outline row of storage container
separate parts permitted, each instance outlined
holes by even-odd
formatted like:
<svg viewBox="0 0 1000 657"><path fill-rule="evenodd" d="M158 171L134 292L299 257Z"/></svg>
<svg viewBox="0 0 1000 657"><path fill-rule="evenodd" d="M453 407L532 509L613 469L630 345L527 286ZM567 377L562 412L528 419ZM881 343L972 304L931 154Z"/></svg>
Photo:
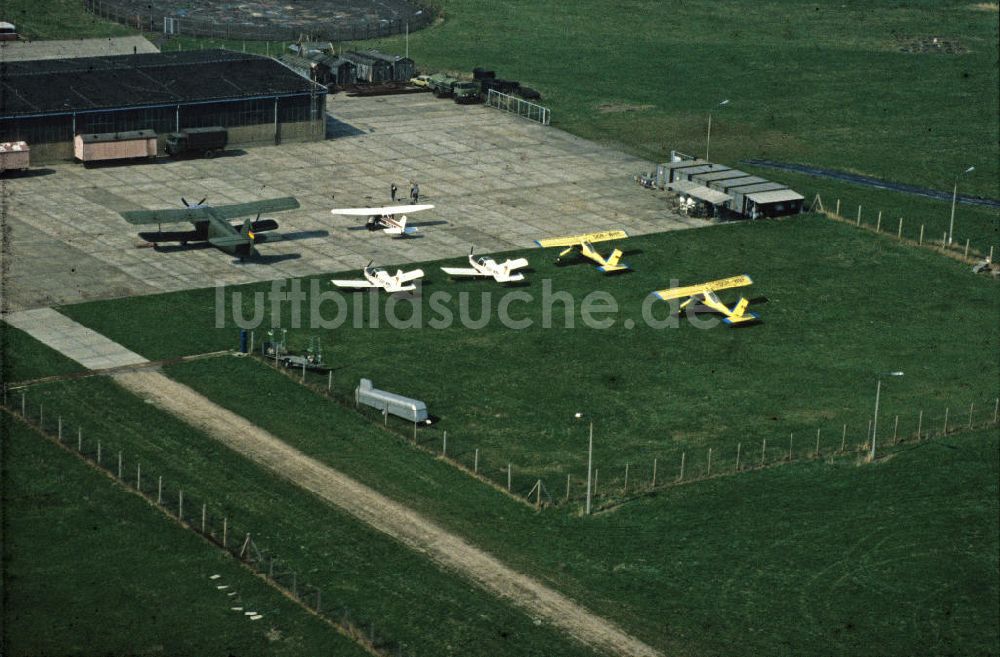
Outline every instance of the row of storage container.
<svg viewBox="0 0 1000 657"><path fill-rule="evenodd" d="M783 184L770 181L752 174L701 159L678 159L657 166L656 185L662 188L670 189L734 213L753 218L760 216L778 216L800 213L804 200L803 196Z"/></svg>
<svg viewBox="0 0 1000 657"><path fill-rule="evenodd" d="M379 83L391 81L407 81L416 74L416 68L412 59L371 50L360 52L352 51L343 53L339 56L324 48L308 47L304 44L293 44L292 48L293 54L281 55L280 60L291 68L321 84L342 86L360 83Z"/></svg>

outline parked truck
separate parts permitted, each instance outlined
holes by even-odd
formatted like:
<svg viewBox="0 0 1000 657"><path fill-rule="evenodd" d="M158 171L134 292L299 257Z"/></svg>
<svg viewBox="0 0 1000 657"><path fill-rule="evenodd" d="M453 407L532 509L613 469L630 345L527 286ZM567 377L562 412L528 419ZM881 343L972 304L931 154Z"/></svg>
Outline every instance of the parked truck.
<svg viewBox="0 0 1000 657"><path fill-rule="evenodd" d="M174 158L181 155L199 155L209 158L222 153L228 143L228 133L225 127L217 127L191 128L185 129L168 135L165 141L166 152Z"/></svg>
<svg viewBox="0 0 1000 657"><path fill-rule="evenodd" d="M0 174L10 171L23 171L28 169L30 165L30 149L27 143L23 141L11 142L0 143Z"/></svg>
<svg viewBox="0 0 1000 657"><path fill-rule="evenodd" d="M137 130L128 132L77 134L74 139L74 153L76 158L86 164L91 162L123 159L146 158L155 158L157 154L157 136L154 130Z"/></svg>
<svg viewBox="0 0 1000 657"><path fill-rule="evenodd" d="M453 95L453 86L460 81L444 74L433 74L428 79L428 86L436 97L447 97Z"/></svg>
<svg viewBox="0 0 1000 657"><path fill-rule="evenodd" d="M452 92L456 103L474 103L481 101L481 90L480 83L476 81L458 81L452 87Z"/></svg>

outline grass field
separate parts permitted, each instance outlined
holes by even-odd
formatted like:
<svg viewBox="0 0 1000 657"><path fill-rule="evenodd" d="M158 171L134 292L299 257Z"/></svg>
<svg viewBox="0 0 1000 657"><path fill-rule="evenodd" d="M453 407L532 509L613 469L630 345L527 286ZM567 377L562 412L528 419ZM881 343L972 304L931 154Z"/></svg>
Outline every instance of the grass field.
<svg viewBox="0 0 1000 657"><path fill-rule="evenodd" d="M366 630L374 621L377 637L405 644L404 655L579 655L581 648L577 643L457 577L442 571L423 557L265 471L101 377L50 384L30 388L27 396L37 418L37 405L43 403L51 431L55 417L64 417L64 433L75 437L81 429L86 451L92 452L100 439L106 464L122 450L126 476L134 478L136 465L141 464L146 492L156 495L157 477L163 477L163 497L175 512L179 489L184 491L186 518L199 523L201 503L208 504L209 526L220 534L222 516L227 517L230 542L251 532L258 547L278 559L282 569L295 569L300 592L308 584L322 588L323 606L339 620L345 616ZM54 568L73 567L62 551L43 557ZM82 553L93 559L110 561L113 555L93 544ZM14 617L20 632L38 631L30 621ZM171 581L158 569L150 569L150 578ZM29 533L21 527L13 527L12 536ZM104 596L83 596L91 605ZM65 637L53 637L53 646L65 643ZM208 601L217 592L206 588ZM146 557L135 559L139 568ZM106 618L93 611L96 620Z"/></svg>
<svg viewBox="0 0 1000 657"><path fill-rule="evenodd" d="M858 467L851 461L811 462L675 488L589 518L552 510L538 514L363 422L348 411L267 370L244 378L241 366L258 367L244 360L226 359L172 366L169 372L311 454L399 499L612 619L667 652L700 655L740 653L818 655L897 654L993 654L998 627L997 431L974 432L898 448L876 466ZM278 481L99 378L31 389L31 398L84 423L86 436L106 435L110 454L119 445L142 459L144 472L164 472L167 482L182 482L191 502L221 494L240 501L225 510L281 557L308 570L309 582L323 584L329 598L352 601L360 611L377 599L391 629L410 645L452 645L446 637L456 624L479 638L477 595L426 568L295 489ZM575 654L537 637L493 608L488 620L510 629L512 654L524 654L524 645L546 645L542 654ZM399 621L397 607L419 597L423 601L420 620ZM337 583L323 580L330 563L336 563ZM235 364L223 372L204 367L208 362ZM489 654L507 654L494 644ZM418 641L411 633L434 635Z"/></svg>
<svg viewBox="0 0 1000 657"><path fill-rule="evenodd" d="M348 657L368 654L323 622L302 612L297 606L210 545L168 519L102 475L4 415L3 463L4 521L4 592L3 653L10 656L90 654L115 655L195 654L284 655L334 655ZM264 615L260 621L252 621L229 607L241 604ZM221 583L240 594L236 599L216 589Z"/></svg>
<svg viewBox="0 0 1000 657"><path fill-rule="evenodd" d="M623 244L636 271L613 278L602 277L588 264L554 267L551 253L527 252L535 270L521 293L533 294L533 301L512 303L511 316L534 323L525 330L505 329L496 316L497 297L492 298L490 323L477 331L456 323L445 329L429 328L437 315L427 298L445 291L453 295L446 307L459 319L461 292L470 294L468 318L481 317L481 292L501 289L480 282L450 282L432 265L424 266L429 281L424 289L423 328L399 331L386 324L328 330L291 330L292 348L304 348L309 335L321 336L337 390L347 397L363 376L377 385L422 399L442 421L427 436L447 430L454 449L480 449L493 464L512 462L523 475L555 482L584 472L586 424L572 419L577 411L595 418L598 460L607 464L610 484L628 462L648 470L654 457L673 465L684 451L697 463L714 447L716 459L734 459L737 442L757 445L766 437L779 451L791 432L801 437L800 448L810 450L818 427L838 443L846 422L850 444L864 443L878 370L903 370L907 376L887 383L881 402L882 421L901 414L900 433L914 432L921 408L931 419L974 403L984 414L997 396L998 305L995 282L970 276L964 265L820 218L802 217L786 221L731 225L633 239ZM158 359L235 347L237 335L227 303L228 328L215 330L214 291L198 291L69 306L63 312L149 358ZM699 330L683 318L677 328L654 329L643 323L641 306L649 291L667 286L672 278L688 283L746 272L755 278L748 296L768 299L754 304L764 322L748 328ZM581 300L594 289L609 293L621 307L609 329L581 326ZM545 280L573 297L577 329L563 328L562 304L545 303ZM223 379L237 366L214 361L193 366ZM553 307L553 328L543 328L545 306ZM323 310L327 319L336 314L332 304ZM291 325L287 304L281 325ZM243 288L244 292L269 288L260 285ZM962 288L960 300L950 291Z"/></svg>

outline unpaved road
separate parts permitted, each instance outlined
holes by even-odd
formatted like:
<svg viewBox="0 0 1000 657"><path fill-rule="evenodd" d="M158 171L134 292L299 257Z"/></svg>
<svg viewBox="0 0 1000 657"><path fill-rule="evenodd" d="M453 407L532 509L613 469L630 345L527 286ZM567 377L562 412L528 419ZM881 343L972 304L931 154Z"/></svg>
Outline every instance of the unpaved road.
<svg viewBox="0 0 1000 657"><path fill-rule="evenodd" d="M361 521L425 554L448 570L459 573L490 592L502 596L533 615L539 616L583 643L603 653L625 657L663 657L660 652L631 636L609 621L590 612L571 600L508 566L417 513L291 447L245 419L221 407L188 387L169 378L157 371L137 370L114 375L114 379L121 385L300 487L349 513Z"/></svg>

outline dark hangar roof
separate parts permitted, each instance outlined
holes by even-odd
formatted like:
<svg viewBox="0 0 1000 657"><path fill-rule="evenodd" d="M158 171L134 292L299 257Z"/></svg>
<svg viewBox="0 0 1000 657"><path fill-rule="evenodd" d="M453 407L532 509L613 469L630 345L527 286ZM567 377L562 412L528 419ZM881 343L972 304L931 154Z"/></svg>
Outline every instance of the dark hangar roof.
<svg viewBox="0 0 1000 657"><path fill-rule="evenodd" d="M206 50L83 58L24 61L0 63L0 117L69 113L94 110L192 103L239 98L269 97L312 93L311 82L270 58L222 50ZM315 87L315 93L326 93L322 87Z"/></svg>

